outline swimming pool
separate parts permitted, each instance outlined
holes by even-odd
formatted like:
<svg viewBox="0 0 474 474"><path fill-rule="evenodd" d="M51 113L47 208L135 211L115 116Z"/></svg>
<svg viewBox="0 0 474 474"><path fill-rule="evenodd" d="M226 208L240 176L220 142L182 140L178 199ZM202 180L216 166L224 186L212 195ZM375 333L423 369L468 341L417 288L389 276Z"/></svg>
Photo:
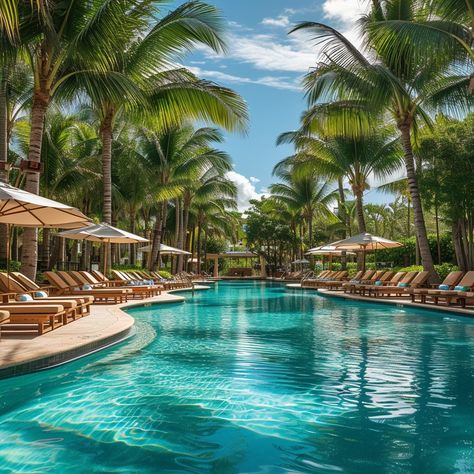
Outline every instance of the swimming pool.
<svg viewBox="0 0 474 474"><path fill-rule="evenodd" d="M0 381L0 472L162 472L271 473L275 472L420 473L474 473L474 322L468 319L439 313L328 298L274 284L256 282L220 283L208 291L189 294L185 303L130 309L137 322L137 336L122 345L52 370Z"/></svg>

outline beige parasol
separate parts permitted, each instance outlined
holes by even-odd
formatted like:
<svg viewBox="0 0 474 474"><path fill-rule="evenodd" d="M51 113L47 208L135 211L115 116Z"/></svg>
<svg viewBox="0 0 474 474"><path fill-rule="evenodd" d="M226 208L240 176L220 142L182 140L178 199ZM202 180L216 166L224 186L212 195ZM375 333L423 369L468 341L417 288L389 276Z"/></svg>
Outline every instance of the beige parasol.
<svg viewBox="0 0 474 474"><path fill-rule="evenodd" d="M128 232L104 223L100 223L87 226L82 228L69 230L59 233L59 236L66 238L78 240L85 240L97 242L101 242L105 244L116 243L131 243L148 242L148 239ZM104 248L104 274L107 269L107 250Z"/></svg>

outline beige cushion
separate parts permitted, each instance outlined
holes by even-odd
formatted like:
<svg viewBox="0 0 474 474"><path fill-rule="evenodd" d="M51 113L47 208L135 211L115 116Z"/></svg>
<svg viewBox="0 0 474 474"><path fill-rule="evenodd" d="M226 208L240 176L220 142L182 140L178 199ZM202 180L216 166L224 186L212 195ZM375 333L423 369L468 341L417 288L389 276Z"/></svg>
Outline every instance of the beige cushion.
<svg viewBox="0 0 474 474"><path fill-rule="evenodd" d="M64 311L64 306L60 305L42 305L38 304L30 305L17 304L17 301L13 304L4 305L0 306L0 311L7 311L11 314L52 314Z"/></svg>

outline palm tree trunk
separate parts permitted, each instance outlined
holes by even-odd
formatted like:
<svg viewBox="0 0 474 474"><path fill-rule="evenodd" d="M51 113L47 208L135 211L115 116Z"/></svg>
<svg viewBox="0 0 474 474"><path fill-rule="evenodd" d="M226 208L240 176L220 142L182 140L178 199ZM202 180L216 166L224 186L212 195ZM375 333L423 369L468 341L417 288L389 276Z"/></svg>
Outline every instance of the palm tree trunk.
<svg viewBox="0 0 474 474"><path fill-rule="evenodd" d="M166 217L167 201L164 201L159 208L158 211L153 231L152 247L152 251L150 253L150 259L148 267L149 269L154 271L160 269L158 268L160 257L160 248L164 223L166 221Z"/></svg>
<svg viewBox="0 0 474 474"><path fill-rule="evenodd" d="M365 233L366 231L366 225L364 213L363 200L363 194L361 190L358 188L355 192L356 202L356 206L357 218L359 233Z"/></svg>
<svg viewBox="0 0 474 474"><path fill-rule="evenodd" d="M42 263L44 267L46 270L50 270L50 253L51 249L50 242L50 236L51 230L48 228L44 228L43 231L43 236L42 259Z"/></svg>
<svg viewBox="0 0 474 474"><path fill-rule="evenodd" d="M113 134L112 123L113 115L111 111L103 118L100 129L100 133L102 142L102 163L103 185L103 221L108 224L112 224L112 177L111 173L112 153L112 146Z"/></svg>
<svg viewBox="0 0 474 474"><path fill-rule="evenodd" d="M200 212L199 214L197 224L197 273L200 274L201 269L200 265L201 257L201 241L202 221L202 217Z"/></svg>
<svg viewBox="0 0 474 474"><path fill-rule="evenodd" d="M410 195L413 207L415 230L421 258L421 262L425 270L429 272L429 279L430 283L434 283L439 282L439 277L434 267L433 261L429 245L425 222L415 169L414 158L411 141L411 127L409 123L399 124L399 129L401 133L401 141L404 152L404 158Z"/></svg>
<svg viewBox="0 0 474 474"><path fill-rule="evenodd" d="M7 93L7 67L4 66L1 71L0 84L0 180L7 183L8 181L8 172L6 167L8 159L8 116ZM3 262L7 260L7 224L0 224L0 261Z"/></svg>
<svg viewBox="0 0 474 474"><path fill-rule="evenodd" d="M112 224L112 176L111 172L113 131L112 127L113 113L110 109L103 119L100 128L100 132L102 143L102 157L103 191L103 221L108 224ZM104 246L104 260L106 256L107 266L106 273L110 273L111 263L111 245L106 243Z"/></svg>
<svg viewBox="0 0 474 474"><path fill-rule="evenodd" d="M136 211L134 206L131 206L129 214L130 232L134 234L135 234L136 230ZM135 265L136 261L136 249L135 244L130 244L129 247L129 261L130 265Z"/></svg>
<svg viewBox="0 0 474 474"><path fill-rule="evenodd" d="M45 118L50 98L49 92L41 88L34 91L31 113L31 125L29 141L28 161L38 163L41 161L41 151ZM38 233L36 228L25 228L23 234L22 257L22 262L21 271L27 276L32 279L36 278L38 252ZM36 171L27 171L25 187L26 191L39 195L39 187L40 173Z"/></svg>
<svg viewBox="0 0 474 474"><path fill-rule="evenodd" d="M176 248L180 248L181 234L181 220L180 216L181 212L181 202L178 197L175 201L175 236L174 245ZM174 272L177 273L179 272L179 257L176 257L174 263Z"/></svg>

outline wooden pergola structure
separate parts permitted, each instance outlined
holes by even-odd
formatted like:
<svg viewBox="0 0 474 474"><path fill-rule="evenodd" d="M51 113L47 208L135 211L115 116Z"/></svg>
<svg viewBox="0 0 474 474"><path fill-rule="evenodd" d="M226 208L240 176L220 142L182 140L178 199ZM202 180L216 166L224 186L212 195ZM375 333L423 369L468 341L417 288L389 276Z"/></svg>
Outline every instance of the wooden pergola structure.
<svg viewBox="0 0 474 474"><path fill-rule="evenodd" d="M241 251L229 251L217 254L218 253L210 253L205 256L206 260L213 260L213 277L217 278L219 275L219 268L218 264L219 258L242 259L254 259L258 258L260 262L261 270L261 276L266 278L266 269L265 271L266 262L264 258L253 252L248 250Z"/></svg>

